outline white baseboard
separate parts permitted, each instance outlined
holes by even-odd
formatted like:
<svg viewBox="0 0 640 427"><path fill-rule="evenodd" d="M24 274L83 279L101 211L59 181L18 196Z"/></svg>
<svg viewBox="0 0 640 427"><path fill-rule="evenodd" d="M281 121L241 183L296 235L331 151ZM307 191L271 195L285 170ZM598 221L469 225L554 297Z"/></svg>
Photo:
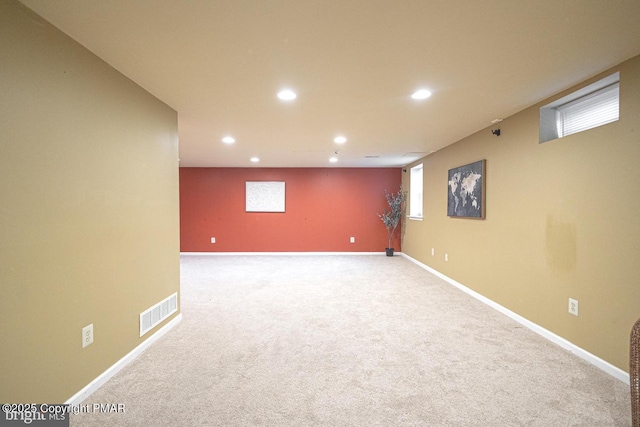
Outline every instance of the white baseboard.
<svg viewBox="0 0 640 427"><path fill-rule="evenodd" d="M221 256L248 256L253 255L260 256L267 255L306 256L316 256L339 255L387 255L384 251L382 252L180 252L180 256L198 256L202 255ZM402 255L402 252L395 252L396 255Z"/></svg>
<svg viewBox="0 0 640 427"><path fill-rule="evenodd" d="M630 378L628 373L598 357L579 347L569 341L538 325L497 303L465 286L432 268L403 253L401 255L421 267L459 289L514 320L536 333L565 349L617 379L629 385L630 383Z"/></svg>
<svg viewBox="0 0 640 427"><path fill-rule="evenodd" d="M182 313L179 314L139 345L109 368L70 398L64 403L70 405L78 405L137 357L151 345L164 335L171 329L181 322L182 318Z"/></svg>

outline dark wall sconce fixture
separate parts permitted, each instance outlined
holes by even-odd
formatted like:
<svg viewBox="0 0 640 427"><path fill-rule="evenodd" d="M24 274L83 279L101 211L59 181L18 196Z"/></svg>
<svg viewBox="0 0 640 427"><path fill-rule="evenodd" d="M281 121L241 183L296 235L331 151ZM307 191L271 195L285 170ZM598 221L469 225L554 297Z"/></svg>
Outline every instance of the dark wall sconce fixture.
<svg viewBox="0 0 640 427"><path fill-rule="evenodd" d="M499 137L501 133L501 131L498 127L498 129L491 130L491 133L494 135Z"/></svg>

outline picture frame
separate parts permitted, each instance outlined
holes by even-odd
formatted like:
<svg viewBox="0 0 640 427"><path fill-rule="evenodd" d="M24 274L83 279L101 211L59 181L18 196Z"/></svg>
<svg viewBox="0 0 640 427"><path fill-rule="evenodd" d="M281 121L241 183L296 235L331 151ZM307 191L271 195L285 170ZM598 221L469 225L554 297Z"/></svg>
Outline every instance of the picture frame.
<svg viewBox="0 0 640 427"><path fill-rule="evenodd" d="M455 218L485 219L486 206L485 205L485 187L486 181L485 177L486 163L486 159L478 161L454 168L448 170L448 186L447 217Z"/></svg>

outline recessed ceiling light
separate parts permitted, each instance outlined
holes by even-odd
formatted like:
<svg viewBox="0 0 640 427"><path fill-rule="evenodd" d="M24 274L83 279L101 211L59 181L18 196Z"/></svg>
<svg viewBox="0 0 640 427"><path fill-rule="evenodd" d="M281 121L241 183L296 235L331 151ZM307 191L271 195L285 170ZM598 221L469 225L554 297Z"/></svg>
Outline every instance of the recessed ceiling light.
<svg viewBox="0 0 640 427"><path fill-rule="evenodd" d="M334 142L340 144L342 144L346 142L347 140L347 138L343 136L337 136L334 138Z"/></svg>
<svg viewBox="0 0 640 427"><path fill-rule="evenodd" d="M255 163L259 162L260 159L257 157L252 157L250 160L250 161Z"/></svg>
<svg viewBox="0 0 640 427"><path fill-rule="evenodd" d="M426 98L430 97L432 93L429 90L425 89L421 89L414 92L411 96L411 98L418 100L426 99Z"/></svg>
<svg viewBox="0 0 640 427"><path fill-rule="evenodd" d="M334 163L338 161L337 157L332 157L328 160L332 163Z"/></svg>
<svg viewBox="0 0 640 427"><path fill-rule="evenodd" d="M296 99L297 95L295 92L289 89L284 89L277 93L278 98L285 101L290 101Z"/></svg>
<svg viewBox="0 0 640 427"><path fill-rule="evenodd" d="M235 140L233 137L229 136L226 136L222 138L222 142L224 142L226 144L232 144L236 141Z"/></svg>

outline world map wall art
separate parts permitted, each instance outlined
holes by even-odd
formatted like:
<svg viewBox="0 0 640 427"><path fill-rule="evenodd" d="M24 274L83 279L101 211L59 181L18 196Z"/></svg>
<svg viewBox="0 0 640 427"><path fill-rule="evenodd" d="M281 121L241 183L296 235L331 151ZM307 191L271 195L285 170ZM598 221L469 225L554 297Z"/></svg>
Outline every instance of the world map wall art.
<svg viewBox="0 0 640 427"><path fill-rule="evenodd" d="M465 165L448 170L448 194L447 215L450 217L485 219L485 159Z"/></svg>

